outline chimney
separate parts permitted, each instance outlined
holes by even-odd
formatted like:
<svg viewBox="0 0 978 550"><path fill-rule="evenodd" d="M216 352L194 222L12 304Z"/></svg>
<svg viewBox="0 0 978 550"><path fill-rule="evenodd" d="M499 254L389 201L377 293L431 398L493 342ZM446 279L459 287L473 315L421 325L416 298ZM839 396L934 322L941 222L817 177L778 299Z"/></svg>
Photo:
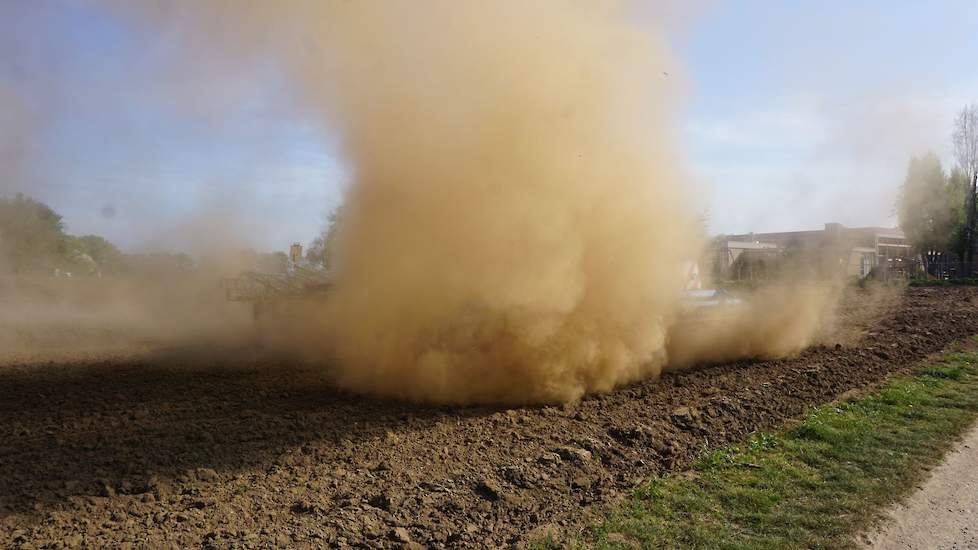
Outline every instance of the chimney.
<svg viewBox="0 0 978 550"><path fill-rule="evenodd" d="M299 243L293 243L290 248L289 256L292 266L298 266L302 259L302 245Z"/></svg>

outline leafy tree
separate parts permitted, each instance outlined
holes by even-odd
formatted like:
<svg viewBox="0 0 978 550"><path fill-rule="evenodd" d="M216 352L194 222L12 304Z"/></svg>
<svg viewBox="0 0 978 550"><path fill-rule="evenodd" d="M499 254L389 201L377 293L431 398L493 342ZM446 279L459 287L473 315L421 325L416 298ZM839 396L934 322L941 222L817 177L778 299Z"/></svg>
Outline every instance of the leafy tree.
<svg viewBox="0 0 978 550"><path fill-rule="evenodd" d="M11 199L0 197L0 268L15 273L45 272L58 268L73 272L89 274L118 269L123 261L123 254L111 243L98 235L72 236L65 233L61 215L43 203L19 194Z"/></svg>
<svg viewBox="0 0 978 550"><path fill-rule="evenodd" d="M46 270L61 262L66 252L66 238L61 216L44 204L19 194L12 199L0 198L0 255L9 269L15 273L30 271Z"/></svg>
<svg viewBox="0 0 978 550"><path fill-rule="evenodd" d="M965 205L958 200L963 190L958 176L947 177L937 156L932 153L928 153L922 157L911 158L907 175L898 200L898 213L900 225L910 242L918 252L923 253L926 262L927 252L941 252L956 251L962 249L959 240L963 225L962 217Z"/></svg>
<svg viewBox="0 0 978 550"><path fill-rule="evenodd" d="M328 229L311 241L306 250L306 259L310 264L325 265L326 245L328 234Z"/></svg>
<svg viewBox="0 0 978 550"><path fill-rule="evenodd" d="M69 259L80 256L90 258L92 262L98 271L105 271L117 269L122 260L122 254L115 245L98 235L87 235L78 237L69 236L66 240Z"/></svg>
<svg viewBox="0 0 978 550"><path fill-rule="evenodd" d="M306 259L311 263L325 266L328 269L332 267L335 261L335 252L336 234L343 215L343 207L342 205L331 213L328 219L328 224L325 230L311 242L307 249Z"/></svg>

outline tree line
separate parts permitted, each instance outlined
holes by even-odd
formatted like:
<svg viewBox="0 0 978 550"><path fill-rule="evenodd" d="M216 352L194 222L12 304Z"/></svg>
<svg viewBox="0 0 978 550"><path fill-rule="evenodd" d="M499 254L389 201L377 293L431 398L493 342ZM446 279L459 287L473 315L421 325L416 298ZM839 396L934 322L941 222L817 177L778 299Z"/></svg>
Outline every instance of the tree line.
<svg viewBox="0 0 978 550"><path fill-rule="evenodd" d="M932 152L911 159L897 202L899 225L927 268L927 263L937 258L962 262L963 271L961 275L970 276L978 245L976 189L978 174L978 104L971 104L964 107L956 116L952 136L955 165L947 172L937 155Z"/></svg>
<svg viewBox="0 0 978 550"><path fill-rule="evenodd" d="M99 235L71 235L66 232L62 216L46 204L21 194L9 198L0 195L0 275L26 275L30 276L64 274L75 276L96 276L114 274L178 273L220 264L219 260L208 257L194 258L185 253L156 252L143 254L124 254L116 245ZM236 261L242 268L265 272L286 272L289 257L283 252L261 252L250 249L234 250Z"/></svg>
<svg viewBox="0 0 978 550"><path fill-rule="evenodd" d="M118 269L121 265L123 255L115 245L98 235L75 236L66 233L62 216L45 204L20 194L10 198L0 197L0 273L6 272L16 274L60 271L83 274L97 274Z"/></svg>

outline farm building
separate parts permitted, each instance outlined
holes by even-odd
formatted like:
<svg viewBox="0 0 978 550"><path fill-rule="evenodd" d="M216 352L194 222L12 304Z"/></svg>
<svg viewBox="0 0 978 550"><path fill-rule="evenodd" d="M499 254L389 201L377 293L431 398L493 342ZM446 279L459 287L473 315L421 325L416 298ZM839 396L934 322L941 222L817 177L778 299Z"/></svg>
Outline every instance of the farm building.
<svg viewBox="0 0 978 550"><path fill-rule="evenodd" d="M905 276L913 263L910 245L902 231L897 228L870 227L850 228L838 223L827 223L822 230L740 234L724 236L715 240L712 252L713 272L715 277L726 280L753 280L783 264L788 263L819 276L829 277L841 274L851 277L865 277L873 273L881 277Z"/></svg>

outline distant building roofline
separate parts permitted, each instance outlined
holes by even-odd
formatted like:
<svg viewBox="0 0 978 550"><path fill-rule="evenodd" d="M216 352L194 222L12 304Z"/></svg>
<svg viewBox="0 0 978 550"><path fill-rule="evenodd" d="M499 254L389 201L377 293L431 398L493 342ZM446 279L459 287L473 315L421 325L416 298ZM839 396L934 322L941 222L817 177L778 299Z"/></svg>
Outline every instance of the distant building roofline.
<svg viewBox="0 0 978 550"><path fill-rule="evenodd" d="M771 243L752 241L746 241L729 239L725 241L728 248L757 249L775 249L779 247L775 243Z"/></svg>
<svg viewBox="0 0 978 550"><path fill-rule="evenodd" d="M796 236L801 236L818 234L833 230L843 230L857 232L874 233L880 236L898 238L906 238L904 232L898 227L881 227L877 226L849 227L841 224L833 223L826 223L824 229L810 230L780 231L764 232L753 232L749 233L725 235L728 240L741 241L756 241L761 239L765 236L778 235L785 236L789 235Z"/></svg>

